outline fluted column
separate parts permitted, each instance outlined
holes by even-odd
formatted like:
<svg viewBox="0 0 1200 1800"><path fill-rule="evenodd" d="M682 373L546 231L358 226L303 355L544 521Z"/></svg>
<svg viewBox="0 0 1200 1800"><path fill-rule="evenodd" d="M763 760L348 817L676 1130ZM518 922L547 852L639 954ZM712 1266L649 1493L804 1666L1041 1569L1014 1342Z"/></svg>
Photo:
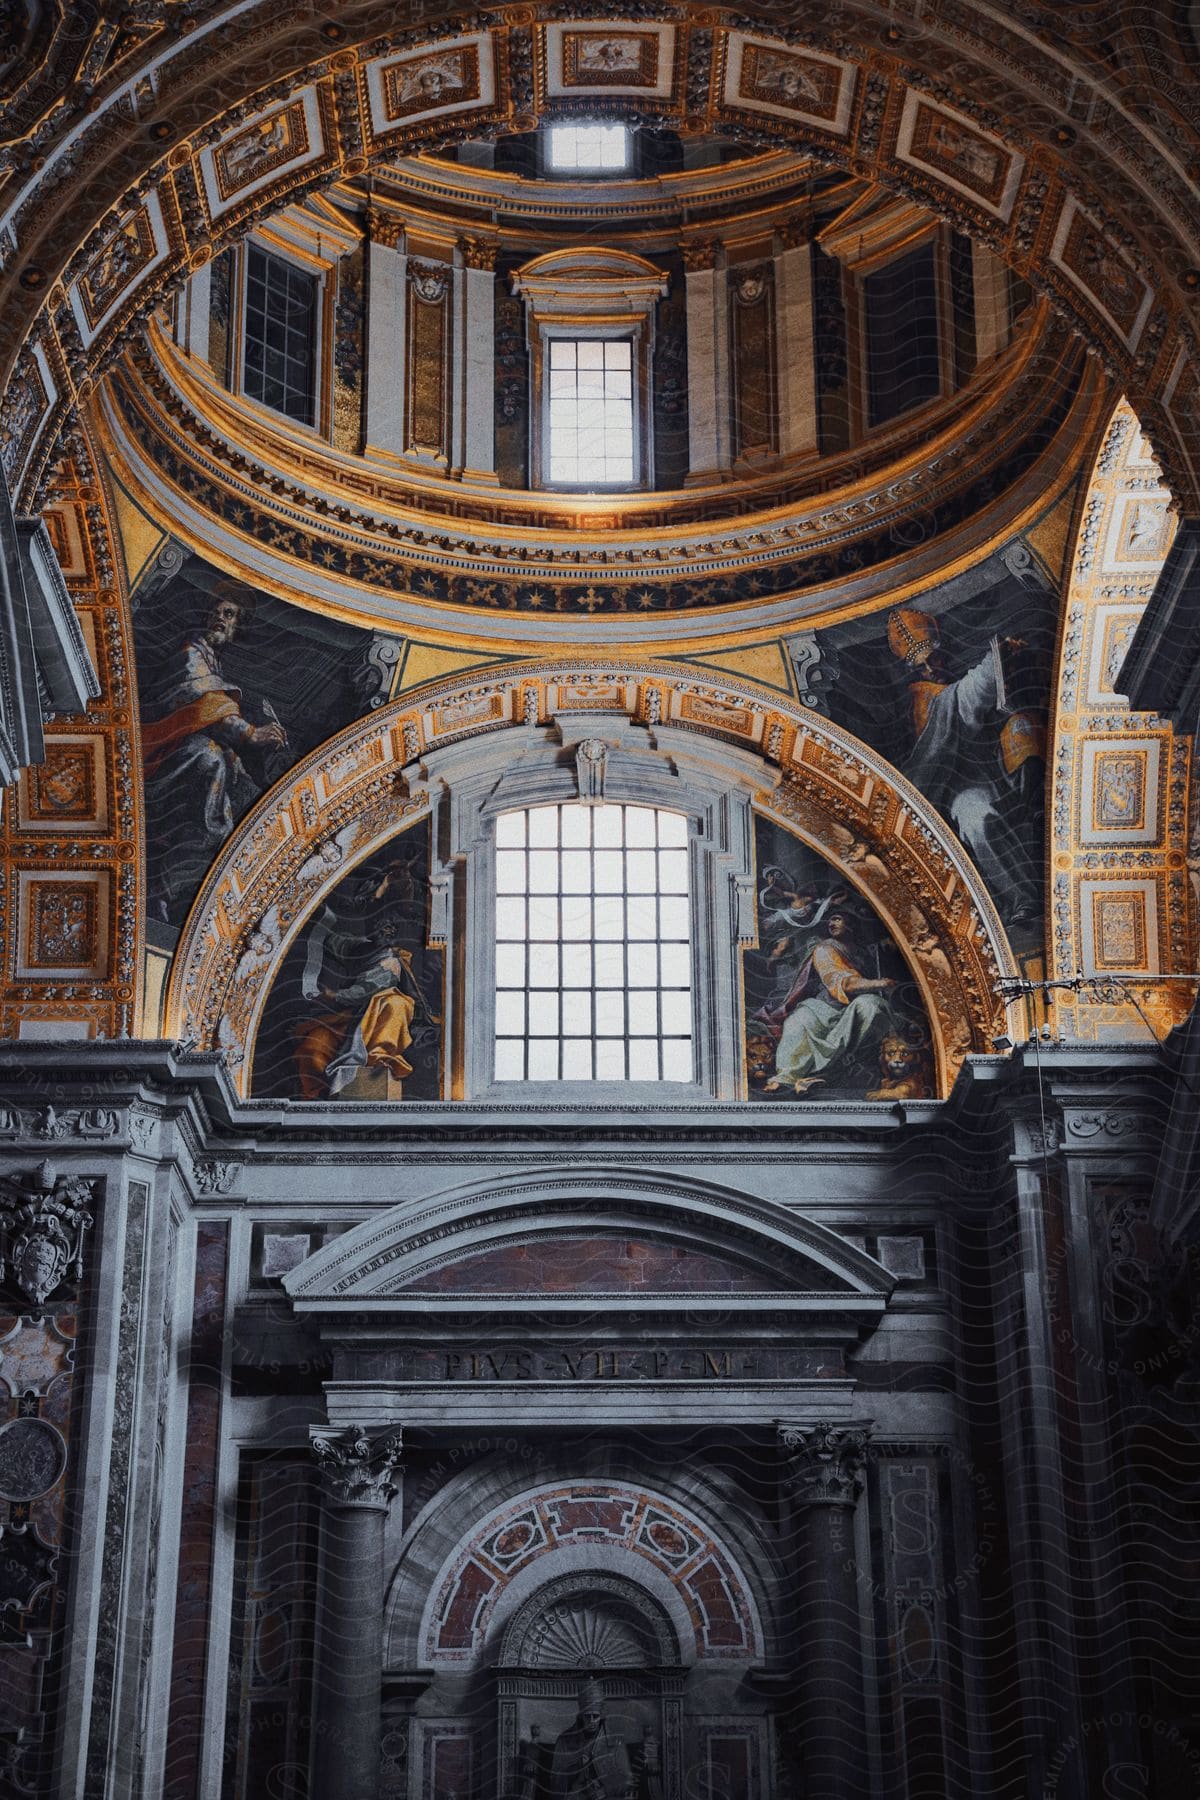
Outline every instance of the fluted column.
<svg viewBox="0 0 1200 1800"><path fill-rule="evenodd" d="M804 1800L861 1800L870 1792L854 1516L860 1494L870 1427L864 1423L851 1426L780 1424L779 1433L791 1519L795 1577L793 1625L796 1634L797 1726L801 1749Z"/></svg>
<svg viewBox="0 0 1200 1800"><path fill-rule="evenodd" d="M362 1427L352 1426L338 1433L314 1433L312 1447L321 1471L324 1500L316 1642L316 1719L313 1792L324 1800L377 1800L380 1769L383 1614L384 1602L384 1529L388 1507L397 1490L395 1481L402 1445L400 1432L372 1438Z"/></svg>

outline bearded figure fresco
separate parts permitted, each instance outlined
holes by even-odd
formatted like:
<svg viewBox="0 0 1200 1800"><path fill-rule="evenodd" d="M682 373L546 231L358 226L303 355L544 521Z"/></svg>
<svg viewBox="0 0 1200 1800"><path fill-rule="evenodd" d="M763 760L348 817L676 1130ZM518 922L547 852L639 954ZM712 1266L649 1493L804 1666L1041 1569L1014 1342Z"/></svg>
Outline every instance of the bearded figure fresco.
<svg viewBox="0 0 1200 1800"><path fill-rule="evenodd" d="M931 1092L928 1058L923 1053L930 1039L918 992L899 953L877 919L821 858L776 825L757 819L759 949L746 952L747 1072L752 1097L793 1099L817 1090L817 1097L915 1098Z"/></svg>
<svg viewBox="0 0 1200 1800"><path fill-rule="evenodd" d="M309 1100L396 1100L440 1096L442 957L427 947L428 867L427 827L418 825L343 879L317 911L285 959L267 1001L255 1055L254 1093Z"/></svg>
<svg viewBox="0 0 1200 1800"><path fill-rule="evenodd" d="M369 634L294 608L222 576L194 558L177 577L140 604L135 623L142 719L151 920L178 927L224 841L256 800L304 754L351 720L361 709L354 678Z"/></svg>
<svg viewBox="0 0 1200 1800"><path fill-rule="evenodd" d="M817 634L819 653L829 673L825 691L829 715L879 751L938 809L979 871L1018 954L1040 948L1043 912L1047 707L1055 630L1047 596L1011 578L950 605L944 592L892 608L884 619L861 620Z"/></svg>

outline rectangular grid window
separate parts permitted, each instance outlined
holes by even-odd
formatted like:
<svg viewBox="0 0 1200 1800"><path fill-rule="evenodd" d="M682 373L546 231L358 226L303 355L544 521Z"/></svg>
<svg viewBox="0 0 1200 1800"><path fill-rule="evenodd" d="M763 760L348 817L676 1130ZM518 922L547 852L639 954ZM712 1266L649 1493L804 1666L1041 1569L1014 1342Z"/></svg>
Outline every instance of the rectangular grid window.
<svg viewBox="0 0 1200 1800"><path fill-rule="evenodd" d="M606 172L627 170L629 160L629 133L625 125L588 123L577 125L554 125L549 128L549 168L557 171Z"/></svg>
<svg viewBox="0 0 1200 1800"><path fill-rule="evenodd" d="M622 804L584 805L576 803L505 813L496 821L496 1080L607 1081L689 1081L693 1079L689 878L686 816L671 812Z"/></svg>
<svg viewBox="0 0 1200 1800"><path fill-rule="evenodd" d="M315 320L317 293L316 277L251 244L248 254L244 340L243 388L246 395L302 423L313 424L314 409Z"/></svg>
<svg viewBox="0 0 1200 1800"><path fill-rule="evenodd" d="M632 341L626 339L555 339L549 339L549 481L579 487L632 483L634 477Z"/></svg>

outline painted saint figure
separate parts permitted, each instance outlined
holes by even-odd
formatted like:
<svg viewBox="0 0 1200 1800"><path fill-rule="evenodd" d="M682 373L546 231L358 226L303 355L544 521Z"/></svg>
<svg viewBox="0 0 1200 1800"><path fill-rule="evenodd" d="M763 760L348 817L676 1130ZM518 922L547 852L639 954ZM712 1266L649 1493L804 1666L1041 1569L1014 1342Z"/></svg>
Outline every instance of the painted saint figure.
<svg viewBox="0 0 1200 1800"><path fill-rule="evenodd" d="M894 1021L888 996L897 984L891 977L870 976L860 968L854 938L854 919L849 909L837 902L824 914L824 933L812 946L780 1007L762 1011L761 1020L774 1037L777 1033L774 1076L766 1082L766 1091L775 1092L787 1084L799 1095L825 1080L842 1060L855 1060L880 1041Z"/></svg>
<svg viewBox="0 0 1200 1800"><path fill-rule="evenodd" d="M381 1072L389 1078L389 1098L402 1099L402 1084L414 1071L406 1054L419 1036L418 1017L431 1031L442 1023L427 997L413 962L425 919L425 895L418 888L410 858L398 854L382 874L349 882L335 911L327 906L310 932L301 987L305 1000L317 1003L316 1015L298 1025L295 1058L303 1098L337 1097L365 1072Z"/></svg>
<svg viewBox="0 0 1200 1800"><path fill-rule="evenodd" d="M907 667L915 742L903 772L952 824L977 866L1008 925L1032 922L1042 911L1036 847L1042 842L1038 814L1044 785L1044 732L1036 712L1009 704L1007 670L1026 645L1018 638L993 639L989 652L958 678L952 680L944 664L937 621L928 613L900 607L888 616L888 644Z"/></svg>
<svg viewBox="0 0 1200 1800"><path fill-rule="evenodd" d="M242 690L223 675L220 656L242 626L253 604L250 594L230 584L214 593L203 625L186 635L161 669L145 709L142 728L146 815L157 835L151 862L151 905L158 918L174 921L179 917L232 828L263 790L242 759L246 753L286 750L287 734L267 703L259 703L260 723L247 718Z"/></svg>

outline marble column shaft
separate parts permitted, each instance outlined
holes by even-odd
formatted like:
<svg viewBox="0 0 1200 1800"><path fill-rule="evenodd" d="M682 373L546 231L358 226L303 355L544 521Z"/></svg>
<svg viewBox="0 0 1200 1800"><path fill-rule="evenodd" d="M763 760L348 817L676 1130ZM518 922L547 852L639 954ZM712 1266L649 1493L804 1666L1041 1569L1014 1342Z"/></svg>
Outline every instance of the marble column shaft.
<svg viewBox="0 0 1200 1800"><path fill-rule="evenodd" d="M865 1426L822 1426L781 1426L780 1443L787 1461L786 1482L790 1506L797 1699L795 1720L800 1749L805 1800L860 1800L871 1791L867 1747L860 1602L854 1523L869 1432Z"/></svg>
<svg viewBox="0 0 1200 1800"><path fill-rule="evenodd" d="M339 1433L315 1435L312 1445L322 1472L324 1499L316 1638L316 1719L313 1756L314 1792L322 1800L377 1800L380 1772L384 1586L384 1532L388 1507L397 1490L394 1481L402 1445L399 1433L373 1439L358 1426Z"/></svg>

